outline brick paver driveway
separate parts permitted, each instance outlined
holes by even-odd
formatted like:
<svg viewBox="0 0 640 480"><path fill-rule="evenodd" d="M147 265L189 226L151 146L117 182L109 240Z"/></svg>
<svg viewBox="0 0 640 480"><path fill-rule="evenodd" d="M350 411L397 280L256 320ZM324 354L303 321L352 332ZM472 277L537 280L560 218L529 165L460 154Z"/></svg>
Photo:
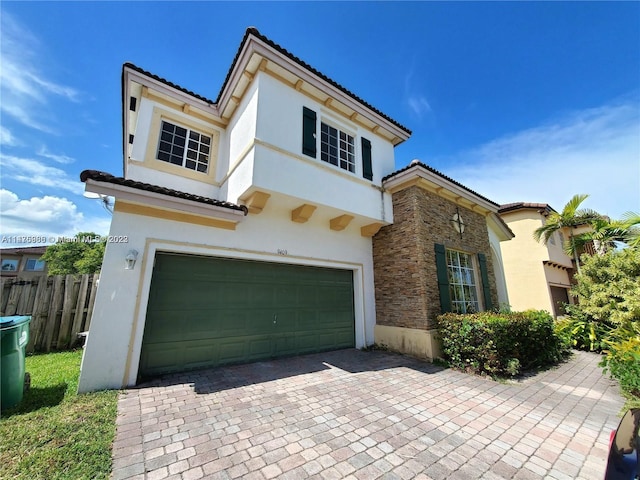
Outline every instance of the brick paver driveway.
<svg viewBox="0 0 640 480"><path fill-rule="evenodd" d="M610 430L616 426L622 402L616 384L602 375L596 355L578 352L564 365L520 382L500 383L464 374L391 353L347 350L169 376L122 393L118 405L118 427L113 453L113 479L281 478L436 479L602 479Z"/></svg>

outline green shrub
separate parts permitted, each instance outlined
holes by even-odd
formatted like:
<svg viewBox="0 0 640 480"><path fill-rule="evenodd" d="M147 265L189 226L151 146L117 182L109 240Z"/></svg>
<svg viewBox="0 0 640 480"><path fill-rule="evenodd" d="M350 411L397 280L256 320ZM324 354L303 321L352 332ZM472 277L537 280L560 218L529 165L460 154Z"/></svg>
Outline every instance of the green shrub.
<svg viewBox="0 0 640 480"><path fill-rule="evenodd" d="M566 308L568 316L557 321L556 326L556 333L567 339L572 347L581 350L596 352L600 352L607 347L606 341L610 333L614 327L609 321L597 321L591 318L587 315L576 305L567 305Z"/></svg>
<svg viewBox="0 0 640 480"><path fill-rule="evenodd" d="M629 321L610 331L607 339L605 342L607 346L603 353L605 354L600 364L604 369L605 373L609 372L612 377L617 379L623 392L630 396L640 399L640 321Z"/></svg>
<svg viewBox="0 0 640 480"><path fill-rule="evenodd" d="M437 318L443 345L443 352L452 367L475 373L499 376L514 376L526 370L554 364L563 358L568 351L568 345L554 330L554 319L545 311L527 311L523 312L504 313L486 312L464 315L449 313L442 315Z"/></svg>
<svg viewBox="0 0 640 480"><path fill-rule="evenodd" d="M609 371L612 377L616 378L619 382L621 389L625 392L636 397L640 398L640 337L633 337L626 340L615 342L611 342L605 356L600 364L604 369L605 374Z"/></svg>

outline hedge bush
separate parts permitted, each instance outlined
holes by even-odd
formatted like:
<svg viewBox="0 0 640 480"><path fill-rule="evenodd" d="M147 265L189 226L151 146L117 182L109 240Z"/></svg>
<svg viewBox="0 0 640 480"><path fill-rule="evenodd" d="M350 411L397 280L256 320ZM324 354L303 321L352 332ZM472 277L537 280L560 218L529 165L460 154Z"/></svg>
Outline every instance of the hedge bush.
<svg viewBox="0 0 640 480"><path fill-rule="evenodd" d="M494 376L514 376L526 370L555 364L568 354L569 348L568 342L555 332L553 319L547 312L530 310L525 312L500 313L484 312L473 314L459 314L449 313L440 315L437 319L445 357L452 367L479 374L486 374Z"/></svg>

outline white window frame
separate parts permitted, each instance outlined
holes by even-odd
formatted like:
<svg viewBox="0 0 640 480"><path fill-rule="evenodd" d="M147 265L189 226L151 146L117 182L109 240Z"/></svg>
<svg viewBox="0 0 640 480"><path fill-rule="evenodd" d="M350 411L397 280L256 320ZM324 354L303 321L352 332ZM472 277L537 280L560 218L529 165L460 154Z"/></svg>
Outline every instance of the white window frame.
<svg viewBox="0 0 640 480"><path fill-rule="evenodd" d="M449 283L451 306L452 311L456 313L473 313L481 311L482 307L478 293L480 288L478 270L474 255L458 250L446 249L447 272L449 279Z"/></svg>
<svg viewBox="0 0 640 480"><path fill-rule="evenodd" d="M320 160L335 166L351 173L356 174L356 160L357 156L356 141L356 135L324 120L320 121ZM334 129L337 135L329 137L329 141L325 141L325 135L329 136L331 132L329 129ZM331 147L336 149L335 155L331 155ZM332 144L331 139L335 139L335 144ZM329 132L324 132L326 128Z"/></svg>
<svg viewBox="0 0 640 480"><path fill-rule="evenodd" d="M156 156L157 160L173 165L180 166L199 173L207 174L209 170L212 145L212 137L201 132L165 119L161 119ZM184 145L175 142L177 128L182 129L186 132L184 138ZM172 157L181 157L181 164L171 161ZM165 125L173 127L172 132L165 130ZM174 148L182 149L181 155L174 152ZM165 133L171 136L171 142L163 135ZM170 151L167 150L167 146L171 146ZM189 156L193 153L194 157ZM207 150L206 154L203 150Z"/></svg>

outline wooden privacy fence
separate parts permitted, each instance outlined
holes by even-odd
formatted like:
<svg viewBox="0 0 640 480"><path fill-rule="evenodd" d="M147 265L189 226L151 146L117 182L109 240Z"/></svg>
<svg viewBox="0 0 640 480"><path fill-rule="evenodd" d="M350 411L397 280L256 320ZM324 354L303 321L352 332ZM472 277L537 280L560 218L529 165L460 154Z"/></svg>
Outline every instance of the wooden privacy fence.
<svg viewBox="0 0 640 480"><path fill-rule="evenodd" d="M21 315L28 315L32 317L30 324L30 339L26 348L27 352L48 352L52 350L60 350L71 349L79 344L78 333L88 331L93 309L99 274L85 274L81 275L70 275L46 276L27 278L0 278L1 301L0 308L0 316Z"/></svg>

